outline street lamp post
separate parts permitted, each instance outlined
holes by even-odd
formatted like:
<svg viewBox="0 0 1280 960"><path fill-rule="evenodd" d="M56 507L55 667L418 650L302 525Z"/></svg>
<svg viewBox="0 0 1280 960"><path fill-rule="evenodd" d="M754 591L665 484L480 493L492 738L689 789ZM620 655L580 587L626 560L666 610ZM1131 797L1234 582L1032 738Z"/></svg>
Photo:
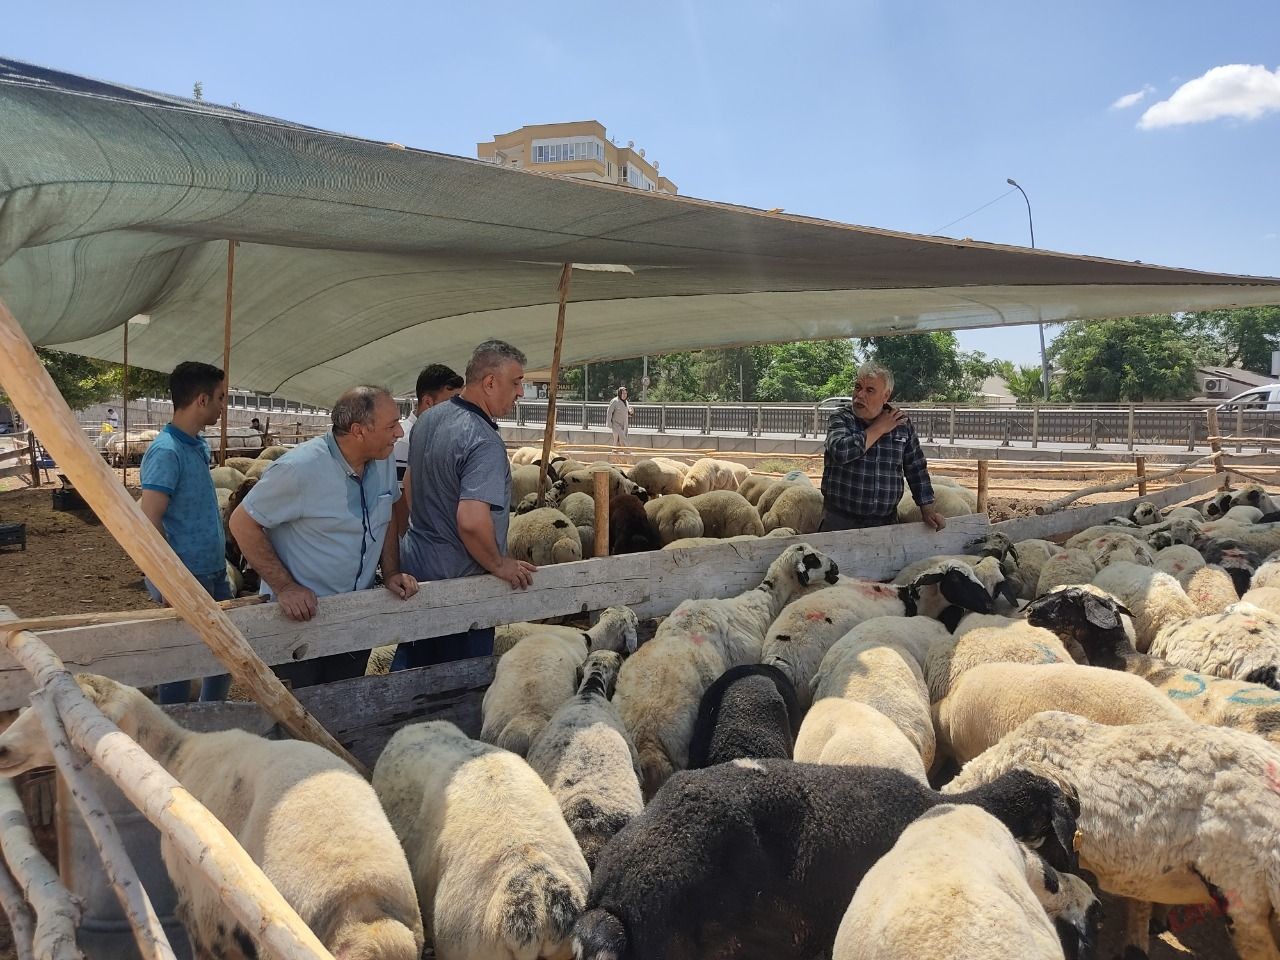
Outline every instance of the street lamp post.
<svg viewBox="0 0 1280 960"><path fill-rule="evenodd" d="M1050 393L1050 380L1044 334L1044 324L1038 324L1042 373L1042 385L1044 401L1048 401ZM1031 242L1031 248L1035 248L1034 226L1030 202L1025 190L1013 178L1007 178L1007 183L1017 189L1022 195L1026 204Z"/></svg>

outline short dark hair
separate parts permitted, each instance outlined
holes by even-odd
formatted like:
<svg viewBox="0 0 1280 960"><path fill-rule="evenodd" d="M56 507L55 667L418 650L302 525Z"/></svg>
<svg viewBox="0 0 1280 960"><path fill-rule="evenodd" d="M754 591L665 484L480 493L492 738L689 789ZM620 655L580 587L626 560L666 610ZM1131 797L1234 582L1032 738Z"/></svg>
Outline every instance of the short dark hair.
<svg viewBox="0 0 1280 960"><path fill-rule="evenodd" d="M486 376L508 362L515 362L523 366L527 363L525 354L509 343L498 339L492 339L483 342L476 347L466 369L466 380L467 384L479 382Z"/></svg>
<svg viewBox="0 0 1280 960"><path fill-rule="evenodd" d="M431 364L424 368L418 376L416 383L416 397L419 402L428 394L437 392L442 389L461 389L464 385L463 378L452 369L442 364Z"/></svg>
<svg viewBox="0 0 1280 960"><path fill-rule="evenodd" d="M212 395L225 378L224 371L210 364L191 361L187 361L179 364L172 372L169 380L170 394L175 410L184 408L195 402L202 394Z"/></svg>

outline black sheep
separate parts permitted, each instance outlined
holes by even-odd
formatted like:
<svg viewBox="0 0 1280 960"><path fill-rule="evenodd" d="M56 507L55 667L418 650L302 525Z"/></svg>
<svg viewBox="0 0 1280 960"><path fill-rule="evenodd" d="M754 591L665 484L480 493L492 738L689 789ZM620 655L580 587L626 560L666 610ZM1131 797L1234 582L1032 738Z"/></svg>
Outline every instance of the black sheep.
<svg viewBox="0 0 1280 960"><path fill-rule="evenodd" d="M877 768L804 764L783 760L741 760L698 771L681 771L669 779L642 814L615 836L599 855L585 911L574 927L574 949L577 960L764 960L805 960L830 955L838 926L862 877L917 816L942 803L974 803L996 817L1020 840L1041 844L1038 851L1057 869L1075 869L1072 848L1078 810L1055 784L1025 771L1013 771L974 791L945 797L900 772Z"/></svg>
<svg viewBox="0 0 1280 960"><path fill-rule="evenodd" d="M730 668L717 679L702 696L689 747L689 769L699 769L737 759L791 758L795 739L802 717L793 684L781 670L770 664L747 664Z"/></svg>
<svg viewBox="0 0 1280 960"><path fill-rule="evenodd" d="M640 496L628 493L615 496L609 501L609 549L611 556L660 549L662 544L650 522Z"/></svg>

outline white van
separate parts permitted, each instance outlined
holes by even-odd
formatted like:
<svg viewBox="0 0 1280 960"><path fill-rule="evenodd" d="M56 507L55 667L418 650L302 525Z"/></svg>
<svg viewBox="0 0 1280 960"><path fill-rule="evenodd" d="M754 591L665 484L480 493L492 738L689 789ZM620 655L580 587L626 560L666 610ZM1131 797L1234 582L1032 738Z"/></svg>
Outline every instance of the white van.
<svg viewBox="0 0 1280 960"><path fill-rule="evenodd" d="M1239 407L1246 411L1280 411L1280 384L1268 386L1253 388L1232 398L1217 406L1218 412L1235 412Z"/></svg>

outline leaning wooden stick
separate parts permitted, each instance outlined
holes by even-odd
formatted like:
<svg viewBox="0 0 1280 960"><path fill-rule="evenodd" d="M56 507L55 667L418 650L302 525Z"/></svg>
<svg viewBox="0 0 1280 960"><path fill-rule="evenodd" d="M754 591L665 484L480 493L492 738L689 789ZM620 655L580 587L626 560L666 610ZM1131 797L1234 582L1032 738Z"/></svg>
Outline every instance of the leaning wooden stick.
<svg viewBox="0 0 1280 960"><path fill-rule="evenodd" d="M48 693L69 737L106 774L171 843L176 851L214 886L231 915L265 947L265 954L285 960L335 960L243 849L232 834L161 765L102 714L85 695L55 653L33 633L2 633L9 652L33 677L37 689Z"/></svg>
<svg viewBox="0 0 1280 960"><path fill-rule="evenodd" d="M35 960L33 945L33 923L30 910L6 864L0 862L0 903L8 920L18 960Z"/></svg>
<svg viewBox="0 0 1280 960"><path fill-rule="evenodd" d="M27 902L31 904L36 917L33 938L33 952L43 960L85 960L76 940L76 931L81 915L81 905L59 880L55 871L38 849L12 781L0 778L0 849Z"/></svg>
<svg viewBox="0 0 1280 960"><path fill-rule="evenodd" d="M566 306L572 275L572 263L564 263L562 268L558 289L558 311L551 370L548 388L547 411L540 463L538 492L536 502L538 507L545 506L546 480L550 457L550 450L554 439L559 375L564 329Z"/></svg>
<svg viewBox="0 0 1280 960"><path fill-rule="evenodd" d="M0 383L102 522L160 592L264 710L294 736L324 746L368 777L367 770L296 701L232 622L194 578L90 444L13 315L0 300Z"/></svg>
<svg viewBox="0 0 1280 960"><path fill-rule="evenodd" d="M1066 496L1037 507L1036 514L1047 514L1057 511L1081 498L1095 494L1120 491L1134 485L1138 478L1134 475L1119 480L1087 487ZM1214 455L1209 455L1187 464L1179 465L1167 470L1146 475L1146 482L1151 483L1181 473L1214 459Z"/></svg>
<svg viewBox="0 0 1280 960"><path fill-rule="evenodd" d="M98 794L83 769L91 763L80 750L72 746L57 712L47 694L41 689L32 694L33 709L37 710L57 767L100 855L108 879L130 925L143 960L176 960L174 952L120 837Z"/></svg>

